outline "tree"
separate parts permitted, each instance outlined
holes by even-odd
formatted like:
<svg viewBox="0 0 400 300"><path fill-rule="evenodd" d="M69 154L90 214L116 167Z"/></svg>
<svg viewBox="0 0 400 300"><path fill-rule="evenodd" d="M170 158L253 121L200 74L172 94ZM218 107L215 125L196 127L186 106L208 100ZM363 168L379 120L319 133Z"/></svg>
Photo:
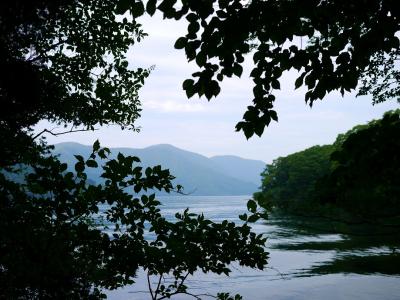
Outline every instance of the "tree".
<svg viewBox="0 0 400 300"><path fill-rule="evenodd" d="M10 178L11 173L0 173L0 297L7 299L50 299L59 298L78 299L85 298L92 299L105 298L102 289L114 289L133 282L137 269L141 266L148 274L162 277L170 274L175 280L167 287L160 284L150 289L152 299L164 299L180 293L190 294L184 282L187 277L197 271L229 274L231 262L236 261L241 265L263 269L268 256L264 249L265 237L252 233L247 222L239 226L231 222L214 223L200 215L193 214L186 210L182 213L177 213L175 222L167 221L161 214L154 193L148 194L152 188L169 192L173 189L170 172L158 166L141 170L139 158L118 154L117 159L107 160L108 148L102 148L97 141L88 160L78 155L74 173L66 171L68 166L52 156L43 157L32 165L21 183ZM106 182L102 185L94 185L89 183L85 168L98 168L97 157L105 161L102 177ZM153 240L146 240L144 235L147 230L153 233ZM253 218L259 214L254 210Z"/></svg>
<svg viewBox="0 0 400 300"><path fill-rule="evenodd" d="M13 299L55 299L93 299L104 298L103 288L113 289L133 282L137 269L141 266L151 276L171 275L175 282L167 287L160 284L150 291L152 299L168 298L179 293L188 293L184 280L197 270L229 274L229 263L236 261L243 265L262 269L266 265L267 254L264 249L265 238L251 232L248 223L260 217L255 203L249 201L252 214L243 218L245 222L241 226L230 222L215 223L187 211L176 215L176 222L169 222L162 217L153 190L180 190L172 185L172 174L158 166L142 169L139 158L120 155L115 159L106 159L110 151L96 142L88 159L76 154L75 172L68 171L68 166L51 154L51 149L42 137L42 133L59 134L80 130L93 130L96 125L113 124L135 130L134 121L141 115L138 91L151 70L139 68L132 71L124 55L130 46L145 36L135 18L143 12L139 4L128 17L118 16L122 9L110 0L49 0L17 1L6 0L0 3L0 95L1 99L0 122L1 141L0 146L0 298ZM73 127L58 133L48 129L35 135L32 128L39 120L48 120L60 125ZM86 173L86 168L102 168L103 185L92 184ZM143 237L146 229L154 233L154 239L150 242ZM221 293L219 299L234 299L227 294ZM96 158L101 158L104 162L101 167Z"/></svg>
<svg viewBox="0 0 400 300"><path fill-rule="evenodd" d="M90 0L75 1L63 0L55 1L41 0L29 1L21 0L15 1L7 0L0 3L0 37L1 43L0 94L2 108L0 114L0 127L2 135L14 140L18 139L26 149L32 147L35 137L30 129L39 121L45 119L60 125L73 127L67 131L91 129L97 124L116 124L123 128L134 127L134 122L140 115L140 106L138 92L150 70L140 68L133 70L129 67L125 55L129 47L143 38L145 34L134 20L125 18L115 18L115 1L109 0L104 1ZM4 138L0 146L5 153L1 155L2 159L11 159L14 155L20 162L22 153L15 147L16 143L10 143Z"/></svg>
<svg viewBox="0 0 400 300"><path fill-rule="evenodd" d="M389 97L398 97L399 93L398 65L394 61L398 60L399 46L400 14L396 0L364 0L350 3L344 0L310 1L295 0L291 1L261 0L244 1L236 0L210 0L206 1L188 0L183 1L169 0L147 0L146 11L152 16L158 9L166 19L186 19L188 23L187 35L176 39L175 48L184 49L189 61L195 61L200 70L192 74L193 78L183 81L183 87L188 97L205 95L208 100L220 93L219 83L226 77L242 76L244 55L251 52L253 55L254 67L250 75L254 79L253 104L248 107L241 122L236 125L237 131L242 130L248 139L254 134L261 136L265 127L273 120L278 121L277 113L273 109L275 98L272 91L280 89L280 80L284 72L293 69L300 72L294 87L306 86L305 100L311 105L318 99L323 99L330 91L339 90L342 94L354 90L361 80L360 94L372 93L375 103L385 101ZM144 12L143 1L136 2L125 0L119 0L121 11L135 11Z"/></svg>
<svg viewBox="0 0 400 300"><path fill-rule="evenodd" d="M296 216L315 217L350 224L366 224L397 229L400 214L399 161L400 146L398 137L400 130L400 110L386 112L382 119L374 120L362 125L357 125L344 134L339 134L333 145L317 146L274 160L272 164L268 165L262 175L263 179L261 189L254 197L260 205L270 211L276 209Z"/></svg>
<svg viewBox="0 0 400 300"><path fill-rule="evenodd" d="M379 224L388 223L398 224L398 219L400 215L400 183L399 179L400 161L400 145L398 137L400 130L400 110L386 112L382 119L371 121L367 125L353 129L339 147L332 153L331 160L334 167L330 172L320 179L316 187L316 192L321 203L325 203L339 207L362 221Z"/></svg>
<svg viewBox="0 0 400 300"><path fill-rule="evenodd" d="M315 183L322 177L329 173L332 167L330 160L330 156L334 149L333 145L325 145L323 146L314 146L299 152L291 154L285 157L280 157L274 160L272 164L268 164L262 174L262 180L261 191L254 194L254 197L260 205L269 210L280 210L291 213L305 213L310 212L315 205Z"/></svg>

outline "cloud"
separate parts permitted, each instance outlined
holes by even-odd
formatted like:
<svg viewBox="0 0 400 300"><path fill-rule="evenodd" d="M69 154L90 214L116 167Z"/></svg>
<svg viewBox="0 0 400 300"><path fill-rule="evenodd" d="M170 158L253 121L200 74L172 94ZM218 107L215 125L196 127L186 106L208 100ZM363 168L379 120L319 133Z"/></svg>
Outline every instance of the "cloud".
<svg viewBox="0 0 400 300"><path fill-rule="evenodd" d="M144 101L143 106L144 110L149 109L164 112L186 112L184 113L197 112L203 111L206 109L205 108L202 104L198 103L178 101L168 100L164 101L158 100L157 101L151 100L146 100L148 101Z"/></svg>

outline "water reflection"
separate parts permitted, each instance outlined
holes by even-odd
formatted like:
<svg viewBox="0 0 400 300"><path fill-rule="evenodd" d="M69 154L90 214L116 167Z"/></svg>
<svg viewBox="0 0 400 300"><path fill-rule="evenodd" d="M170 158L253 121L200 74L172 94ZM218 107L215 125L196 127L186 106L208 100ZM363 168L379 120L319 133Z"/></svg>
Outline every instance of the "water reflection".
<svg viewBox="0 0 400 300"><path fill-rule="evenodd" d="M310 220L304 217L287 217L280 215L272 215L270 219L265 222L273 228L269 233L271 242L269 248L278 251L302 252L320 254L329 252L332 254L330 259L322 261L315 262L305 268L296 269L290 274L284 274L290 277L306 277L318 275L332 274L336 274L340 273L345 274L363 274L400 275L400 236L399 232L390 227L379 227L371 225L350 225L338 222L330 222L324 219Z"/></svg>
<svg viewBox="0 0 400 300"><path fill-rule="evenodd" d="M232 265L232 272L229 277L197 272L187 281L191 292L198 293L206 292L214 295L218 292L225 291L233 294L240 293L245 299L258 300L321 300L346 300L351 299L374 300L398 300L400 293L399 235L392 234L385 229L359 228L349 228L342 224L311 221L300 218L291 218L275 215L265 222L258 222L252 226L255 233L264 233L267 238L267 250L270 254L267 267L264 271ZM247 196L230 197L192 196L183 196L179 197L162 197L162 212L168 220L173 220L175 213L189 207L192 212L204 213L206 217L218 222L224 219L240 222L238 216L246 211ZM139 271L134 285L107 292L109 300L136 300L151 299L142 291L147 291L147 281L144 273ZM182 296L175 299L179 300L194 299Z"/></svg>

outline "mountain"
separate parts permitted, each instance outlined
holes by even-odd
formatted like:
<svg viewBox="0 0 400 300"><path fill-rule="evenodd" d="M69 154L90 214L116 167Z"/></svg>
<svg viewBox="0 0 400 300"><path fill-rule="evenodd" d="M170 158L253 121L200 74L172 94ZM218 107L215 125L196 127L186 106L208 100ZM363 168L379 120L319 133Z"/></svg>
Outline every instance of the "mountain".
<svg viewBox="0 0 400 300"><path fill-rule="evenodd" d="M141 160L142 167L160 165L164 168L168 168L175 177L174 183L184 185L184 192L194 195L247 195L251 194L257 190L260 183L259 175L265 166L264 162L245 159L233 156L218 156L210 158L196 153L180 149L171 145L165 144L160 144L141 149L125 148L110 148L111 152L111 158L115 158L120 151L125 155L131 155L138 156ZM68 164L72 170L76 160L74 155L79 154L85 157L89 156L91 152L91 146L74 143L64 143L56 144L54 152L60 155L60 159ZM88 177L97 182L101 182L100 173L100 169L92 169L88 168Z"/></svg>
<svg viewBox="0 0 400 300"><path fill-rule="evenodd" d="M240 180L253 183L257 185L261 185L261 172L265 169L266 163L260 160L256 160L244 159L240 157L236 156L228 155L222 156L215 156L210 158L218 167L222 171L226 174L231 174L231 176Z"/></svg>

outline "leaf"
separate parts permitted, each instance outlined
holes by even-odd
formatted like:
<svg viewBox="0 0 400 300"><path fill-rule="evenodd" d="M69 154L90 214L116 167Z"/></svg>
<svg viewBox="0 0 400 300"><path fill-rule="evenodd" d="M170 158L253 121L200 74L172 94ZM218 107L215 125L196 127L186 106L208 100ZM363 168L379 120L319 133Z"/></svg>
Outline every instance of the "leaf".
<svg viewBox="0 0 400 300"><path fill-rule="evenodd" d="M295 89L297 89L303 85L304 75L305 77L305 71L303 74L296 79L295 84Z"/></svg>
<svg viewBox="0 0 400 300"><path fill-rule="evenodd" d="M142 187L140 186L142 185L135 185L134 188L135 193L139 193Z"/></svg>
<svg viewBox="0 0 400 300"><path fill-rule="evenodd" d="M184 81L182 85L184 90L187 90L193 87L194 84L194 80L190 79L188 79Z"/></svg>
<svg viewBox="0 0 400 300"><path fill-rule="evenodd" d="M139 17L143 15L145 10L144 5L142 1L138 1L140 2L134 2L133 6L132 4L131 13L133 18L135 18Z"/></svg>
<svg viewBox="0 0 400 300"><path fill-rule="evenodd" d="M265 127L265 123L260 121L261 120L256 120L258 121L254 123L254 132L257 136L261 137L264 131Z"/></svg>
<svg viewBox="0 0 400 300"><path fill-rule="evenodd" d="M271 119L277 122L278 121L278 117L276 111L272 110L269 110L268 112Z"/></svg>
<svg viewBox="0 0 400 300"><path fill-rule="evenodd" d="M215 81L211 82L213 83L211 87L213 95L216 97L217 97L221 90L221 89L217 82Z"/></svg>
<svg viewBox="0 0 400 300"><path fill-rule="evenodd" d="M239 122L236 126L236 130L238 131L242 130L244 132L246 139L248 139L254 135L254 130L250 125L248 122Z"/></svg>
<svg viewBox="0 0 400 300"><path fill-rule="evenodd" d="M146 5L146 9L147 13L151 16L153 16L156 10L156 6L157 0L148 0L147 4Z"/></svg>
<svg viewBox="0 0 400 300"><path fill-rule="evenodd" d="M74 155L74 156L79 162L83 162L84 160L83 156L79 155Z"/></svg>
<svg viewBox="0 0 400 300"><path fill-rule="evenodd" d="M243 67L239 64L235 64L233 68L233 72L237 77L241 77L241 76L243 72Z"/></svg>
<svg viewBox="0 0 400 300"><path fill-rule="evenodd" d="M247 214L245 213L246 214L239 215L239 219L246 222L247 220Z"/></svg>
<svg viewBox="0 0 400 300"><path fill-rule="evenodd" d="M191 22L188 26L188 34L192 36L195 36L198 31L199 31L200 27L199 23L196 20L195 22Z"/></svg>
<svg viewBox="0 0 400 300"><path fill-rule="evenodd" d="M80 161L75 164L75 168L76 172L81 173L85 170L85 166L83 162L84 161Z"/></svg>
<svg viewBox="0 0 400 300"><path fill-rule="evenodd" d="M255 215L251 215L248 219L248 222L251 223L253 223L259 220L260 218L261 217L257 214L253 214Z"/></svg>
<svg viewBox="0 0 400 300"><path fill-rule="evenodd" d="M99 140L96 140L93 145L93 152L96 152L100 149L100 145Z"/></svg>
<svg viewBox="0 0 400 300"><path fill-rule="evenodd" d="M87 160L86 163L87 166L91 168L96 168L98 167L98 163L94 160Z"/></svg>
<svg viewBox="0 0 400 300"><path fill-rule="evenodd" d="M125 158L125 157L120 151L117 156L117 158L119 161L123 161Z"/></svg>
<svg viewBox="0 0 400 300"><path fill-rule="evenodd" d="M67 170L68 166L66 163L62 163L60 166L60 172L63 172Z"/></svg>
<svg viewBox="0 0 400 300"><path fill-rule="evenodd" d="M276 90L280 89L280 82L277 80L275 79L271 81L271 87L274 89L278 89Z"/></svg>
<svg viewBox="0 0 400 300"><path fill-rule="evenodd" d="M105 153L104 149L100 149L98 153L98 155L101 159L105 159L107 157Z"/></svg>
<svg viewBox="0 0 400 300"><path fill-rule="evenodd" d="M204 66L207 60L207 57L204 52L202 52L202 51L198 53L196 57L196 62L199 67L200 67Z"/></svg>
<svg viewBox="0 0 400 300"><path fill-rule="evenodd" d="M125 13L130 7L132 0L119 0L116 6L115 13L121 15Z"/></svg>
<svg viewBox="0 0 400 300"><path fill-rule="evenodd" d="M185 37L181 37L177 39L174 45L174 48L177 49L181 49L185 48L187 42L187 38Z"/></svg>
<svg viewBox="0 0 400 300"><path fill-rule="evenodd" d="M253 200L249 200L247 203L247 208L250 212L254 213L256 211L257 207L257 205L255 201Z"/></svg>

